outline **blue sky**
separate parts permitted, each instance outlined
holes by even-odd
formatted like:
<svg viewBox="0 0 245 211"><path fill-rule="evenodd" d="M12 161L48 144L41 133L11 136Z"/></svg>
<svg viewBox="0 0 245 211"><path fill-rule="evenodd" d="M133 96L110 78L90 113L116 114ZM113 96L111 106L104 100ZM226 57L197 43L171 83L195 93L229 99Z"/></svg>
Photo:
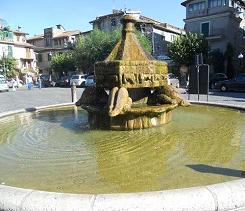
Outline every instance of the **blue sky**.
<svg viewBox="0 0 245 211"><path fill-rule="evenodd" d="M6 19L11 27L15 29L19 24L22 28L22 32L23 30L31 35L43 33L43 29L49 27L54 26L57 24L61 24L68 30L73 30L77 29L83 31L90 30L91 28L90 21L96 18L96 16L103 15L111 13L113 8L120 9L126 8L141 11L142 15L183 28L184 24L183 20L185 17L185 8L180 5L181 0L140 0L66 0L41 0L37 1L31 0L1 0L0 7L0 18Z"/></svg>

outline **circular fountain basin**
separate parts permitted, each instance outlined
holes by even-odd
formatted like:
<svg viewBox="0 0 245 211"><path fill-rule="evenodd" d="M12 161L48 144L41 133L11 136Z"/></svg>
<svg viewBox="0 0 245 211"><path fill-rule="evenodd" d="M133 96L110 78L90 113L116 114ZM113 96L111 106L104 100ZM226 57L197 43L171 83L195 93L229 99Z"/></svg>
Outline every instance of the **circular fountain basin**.
<svg viewBox="0 0 245 211"><path fill-rule="evenodd" d="M233 110L224 108L201 105L194 105L188 108L179 108L174 111L173 121L166 125L145 130L131 131L111 131L89 130L87 123L87 113L82 110L77 110L72 107L50 109L42 111L28 112L6 116L0 119L0 183L0 209L7 210L7 207L14 204L8 197L15 195L20 201L16 200L16 211L22 200L27 200L25 206L37 207L31 203L31 199L41 200L44 204L52 198L53 204L50 208L64 209L57 206L57 201L64 203L72 199L77 210L87 210L83 206L97 206L95 202L102 203L101 206L107 206L107 210L123 210L124 205L131 210L157 210L167 206L174 207L174 201L179 199L179 206L194 206L193 203L199 204L196 210L217 210L219 194L229 192L229 198L236 197L235 201L230 202L226 200L225 210L229 210L226 206L245 206L245 200L237 198L240 194L245 192L245 185L244 180L240 180L218 185L213 184L235 180L244 177L245 165L245 115L242 110ZM58 192L62 193L51 193L11 188L6 186L45 191ZM146 206L159 202L156 209L151 208ZM118 205L109 205L111 200L118 201ZM173 191L168 189L179 189L188 187L188 189ZM144 204L139 204L139 200L147 200ZM64 194L64 192L77 194L79 195ZM127 194L133 192L140 192L135 194ZM126 200L131 203L125 205ZM97 210L104 210L99 206ZM205 186L199 188L195 186ZM1 207L5 203L5 208Z"/></svg>

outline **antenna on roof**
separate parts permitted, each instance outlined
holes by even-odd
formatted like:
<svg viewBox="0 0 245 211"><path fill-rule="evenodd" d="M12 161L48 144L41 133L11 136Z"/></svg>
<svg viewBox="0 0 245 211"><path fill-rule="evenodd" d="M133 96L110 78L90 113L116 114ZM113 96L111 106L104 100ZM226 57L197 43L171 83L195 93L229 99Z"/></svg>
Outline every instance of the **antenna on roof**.
<svg viewBox="0 0 245 211"><path fill-rule="evenodd" d="M124 12L126 12L127 11L126 0L124 0Z"/></svg>

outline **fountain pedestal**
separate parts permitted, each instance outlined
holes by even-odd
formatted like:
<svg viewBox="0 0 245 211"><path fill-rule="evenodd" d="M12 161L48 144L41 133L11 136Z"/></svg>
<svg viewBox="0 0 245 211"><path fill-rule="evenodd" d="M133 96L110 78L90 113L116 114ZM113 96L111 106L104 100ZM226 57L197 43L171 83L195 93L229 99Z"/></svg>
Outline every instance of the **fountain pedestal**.
<svg viewBox="0 0 245 211"><path fill-rule="evenodd" d="M130 129L143 129L168 123L171 119L171 111L179 105L188 105L173 88L167 85L167 75L168 71L167 64L161 61L157 61L143 49L136 37L134 24L137 21L132 17L126 14L123 19L123 24L122 37L105 61L95 63L95 71L96 87L90 88L86 88L81 98L76 104L89 112L89 123L91 128L100 128L125 130Z"/></svg>

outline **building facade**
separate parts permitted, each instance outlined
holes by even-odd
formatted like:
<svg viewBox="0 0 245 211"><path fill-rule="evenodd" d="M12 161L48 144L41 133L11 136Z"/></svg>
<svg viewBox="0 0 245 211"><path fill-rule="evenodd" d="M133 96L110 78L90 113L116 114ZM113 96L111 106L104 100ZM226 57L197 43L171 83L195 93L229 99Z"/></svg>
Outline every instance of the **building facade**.
<svg viewBox="0 0 245 211"><path fill-rule="evenodd" d="M244 1L240 0L188 0L181 3L186 9L185 30L191 32L201 33L205 36L209 43L210 50L213 51L218 49L223 53L225 53L229 42L234 48L234 61L238 66L238 55L241 53L245 55L245 24Z"/></svg>
<svg viewBox="0 0 245 211"><path fill-rule="evenodd" d="M18 27L18 30L14 30L10 29L10 28L5 20L1 19L0 20L0 58L13 58L17 61L17 65L16 68L19 72L20 74L25 75L27 74L34 75L37 73L36 61L36 57L34 51L34 46L28 43L27 44L26 37L27 33L23 32L22 32L20 27ZM7 68L6 66L6 70L7 72Z"/></svg>
<svg viewBox="0 0 245 211"><path fill-rule="evenodd" d="M45 28L43 34L34 36L28 39L27 42L35 47L34 49L37 55L37 65L39 69L39 72L45 74L51 74L52 70L51 65L51 59L53 55L67 51L67 50L72 48L81 32L78 30L70 31L66 31L64 27L61 25L56 25L56 27Z"/></svg>
<svg viewBox="0 0 245 211"><path fill-rule="evenodd" d="M119 27L122 27L122 19L125 14L129 14L134 16L138 20L137 27L143 33L148 37L149 37L152 42L153 51L152 54L155 58L163 60L167 58L168 53L167 48L168 43L169 43L176 39L176 37L182 34L186 34L184 30L166 23L162 23L160 22L144 16L142 16L140 11L131 11L113 10L112 14L101 16L96 17L96 19L90 22L93 26L93 28L97 28L104 31L109 32Z"/></svg>

